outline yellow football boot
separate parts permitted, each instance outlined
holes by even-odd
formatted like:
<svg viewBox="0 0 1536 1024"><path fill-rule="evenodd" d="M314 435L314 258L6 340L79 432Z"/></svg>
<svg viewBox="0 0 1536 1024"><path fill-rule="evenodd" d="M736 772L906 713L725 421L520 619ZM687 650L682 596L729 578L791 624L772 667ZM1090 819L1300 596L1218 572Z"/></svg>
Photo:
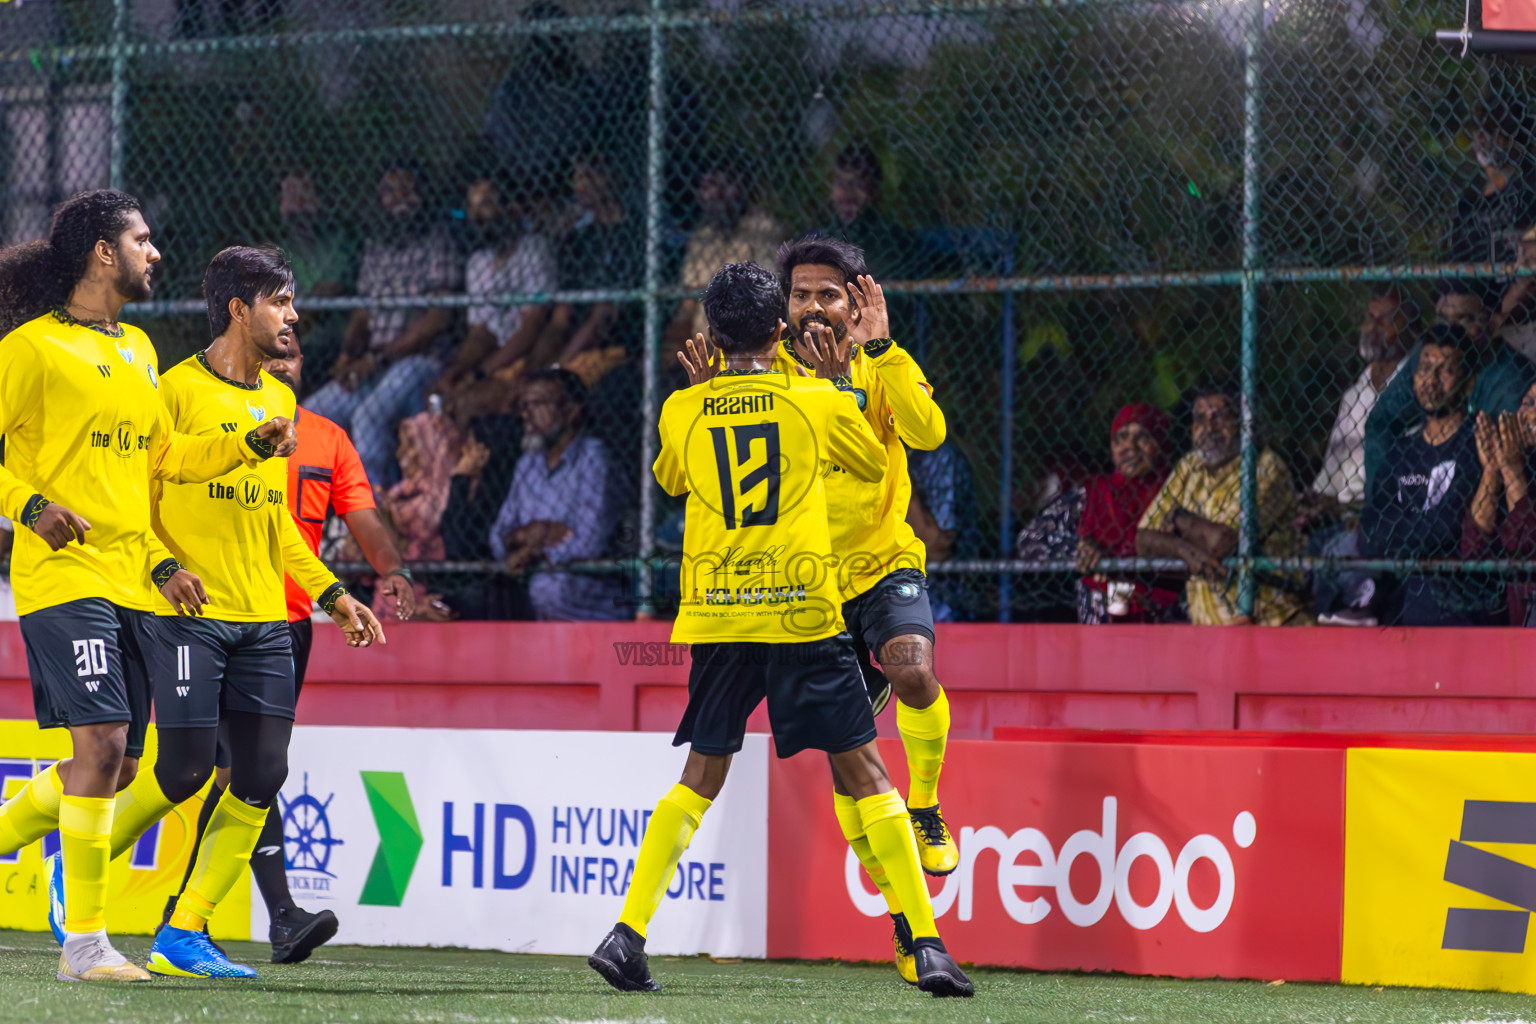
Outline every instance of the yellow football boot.
<svg viewBox="0 0 1536 1024"><path fill-rule="evenodd" d="M894 925L893 940L896 967L901 978L909 984L916 985L918 980L912 934L904 913L891 914Z"/></svg>
<svg viewBox="0 0 1536 1024"><path fill-rule="evenodd" d="M958 848L952 837L942 816L939 807L936 803L933 807L917 809L908 808L917 843L920 861L923 871L932 876L945 876L954 871L958 865L959 857Z"/></svg>

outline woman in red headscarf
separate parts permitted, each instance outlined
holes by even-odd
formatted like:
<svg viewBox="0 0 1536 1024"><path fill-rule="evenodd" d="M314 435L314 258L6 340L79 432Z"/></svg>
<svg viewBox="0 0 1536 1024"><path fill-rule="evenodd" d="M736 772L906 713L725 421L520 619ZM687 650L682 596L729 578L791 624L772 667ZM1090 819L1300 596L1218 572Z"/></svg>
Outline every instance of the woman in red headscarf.
<svg viewBox="0 0 1536 1024"><path fill-rule="evenodd" d="M1079 585L1078 621L1087 624L1165 620L1178 605L1178 593L1137 581L1092 572L1102 558L1136 558L1136 536L1139 520L1168 477L1171 449L1168 418L1161 410L1142 402L1125 406L1112 421L1110 443L1114 472L1092 478L1087 486L1079 529L1079 570L1085 574Z"/></svg>

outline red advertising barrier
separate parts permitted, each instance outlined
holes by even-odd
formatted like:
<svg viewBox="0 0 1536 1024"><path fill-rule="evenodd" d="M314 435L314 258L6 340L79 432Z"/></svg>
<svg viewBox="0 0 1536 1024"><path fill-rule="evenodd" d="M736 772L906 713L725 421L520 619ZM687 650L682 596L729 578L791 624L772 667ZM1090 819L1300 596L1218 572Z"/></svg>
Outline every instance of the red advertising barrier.
<svg viewBox="0 0 1536 1024"><path fill-rule="evenodd" d="M930 879L941 935L958 958L988 965L1169 975L1339 980L1342 929L1345 753L1343 749L1064 742L997 743L953 741L940 787L944 809L962 853L959 869L942 881ZM890 957L890 927L882 900L858 868L832 817L827 768L815 757L772 762L770 777L768 956L883 960ZM882 754L903 788L905 757L899 742L882 741Z"/></svg>

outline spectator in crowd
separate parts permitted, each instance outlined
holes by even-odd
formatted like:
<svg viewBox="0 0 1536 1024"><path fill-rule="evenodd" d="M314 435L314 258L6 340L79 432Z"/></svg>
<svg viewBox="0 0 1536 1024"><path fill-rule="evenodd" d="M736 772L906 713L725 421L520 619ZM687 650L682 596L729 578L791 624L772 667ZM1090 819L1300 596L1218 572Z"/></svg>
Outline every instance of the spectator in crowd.
<svg viewBox="0 0 1536 1024"><path fill-rule="evenodd" d="M285 175L280 185L279 206L283 249L293 269L300 316L296 331L302 337L314 365L326 366L339 352L347 317L341 312L312 312L305 310L303 300L312 297L334 297L350 292L354 286L356 250L350 235L321 201L319 192L310 173L304 169L296 169Z"/></svg>
<svg viewBox="0 0 1536 1024"><path fill-rule="evenodd" d="M1179 598L1175 592L1138 581L1094 572L1102 558L1135 558L1138 523L1167 478L1172 450L1169 419L1160 409L1142 402L1124 406L1111 423L1110 446L1114 472L1091 478L1086 488L1082 515L1078 525L1078 568L1084 575L1078 589L1078 622L1086 624L1103 624L1115 621L1167 621L1176 611Z"/></svg>
<svg viewBox="0 0 1536 1024"><path fill-rule="evenodd" d="M1290 625L1310 621L1298 586L1291 579L1274 574L1260 574L1252 618L1240 614L1235 576L1221 562L1237 550L1241 512L1241 401L1234 388L1206 388L1195 393L1191 431L1193 450L1179 462L1142 517L1137 530L1136 552L1143 557L1182 559L1191 573L1185 589L1191 622L1200 625L1233 624ZM1296 504L1291 474L1282 460L1266 447L1257 455L1257 553L1274 557L1293 556L1297 553L1293 525Z"/></svg>
<svg viewBox="0 0 1536 1024"><path fill-rule="evenodd" d="M520 401L524 426L523 453L489 535L490 550L512 576L520 576L539 558L549 567L535 569L529 581L529 596L537 620L601 620L618 618L621 595L615 582L597 575L558 571L568 562L600 558L605 554L617 519L608 453L602 442L584 433L582 423L586 392L579 378L568 370L536 370L525 378Z"/></svg>
<svg viewBox="0 0 1536 1024"><path fill-rule="evenodd" d="M1529 179L1528 129L1524 104L1494 97L1481 102L1472 126L1472 154L1482 172L1480 178L1458 202L1447 241L1447 256L1451 262L1509 264L1517 261L1517 239L1522 227L1536 222L1536 190Z"/></svg>
<svg viewBox="0 0 1536 1024"><path fill-rule="evenodd" d="M1516 414L1506 413L1496 419L1485 414L1478 416L1475 429L1482 475L1463 534L1461 555L1469 559L1511 558L1536 559L1536 505L1532 493L1533 454L1536 450L1536 384L1526 393ZM1536 627L1536 583L1524 580L1509 583L1505 591L1507 615L1497 615L1502 624Z"/></svg>
<svg viewBox="0 0 1536 1024"><path fill-rule="evenodd" d="M1435 307L1435 324L1459 328L1467 337L1473 349L1471 361L1480 367L1470 383L1470 412L1495 416L1516 410L1525 391L1536 378L1536 366L1489 331L1491 311L1485 303L1486 289L1476 282L1447 279L1439 282ZM1403 435L1415 431L1423 416L1413 385L1421 346L1415 346L1409 353L1400 370L1383 391L1366 421L1365 464L1368 482L1381 470L1388 447Z"/></svg>
<svg viewBox="0 0 1536 1024"><path fill-rule="evenodd" d="M1358 379L1345 391L1331 431L1322 467L1312 485L1299 502L1296 529L1307 532L1323 524L1337 524L1346 531L1355 525L1364 500L1366 479L1364 450L1366 423L1378 399L1397 374L1405 359L1405 340L1418 316L1418 307L1393 287L1372 294L1359 333L1358 352L1365 365Z"/></svg>
<svg viewBox="0 0 1536 1024"><path fill-rule="evenodd" d="M883 181L883 169L875 152L866 144L853 144L842 150L836 158L829 193L831 221L824 233L842 238L860 246L865 252L867 266L877 279L923 276L921 268L913 264L925 262L908 233L890 223L878 209Z"/></svg>
<svg viewBox="0 0 1536 1024"><path fill-rule="evenodd" d="M723 161L701 173L695 190L701 213L700 221L688 237L679 280L680 287L696 292L702 291L716 271L726 263L755 262L766 267L775 265L779 245L789 236L786 228L751 201L749 183L737 168ZM680 302L666 330L663 341L662 366L677 368L676 354L690 337L709 334L701 302L692 296Z"/></svg>
<svg viewBox="0 0 1536 1024"><path fill-rule="evenodd" d="M1536 361L1536 279L1529 277L1519 277L1514 279L1504 291L1498 309L1490 319L1489 331L1498 335L1506 346L1526 359ZM1532 227L1520 236L1518 251L1518 265L1526 269L1536 269L1536 227Z"/></svg>
<svg viewBox="0 0 1536 1024"><path fill-rule="evenodd" d="M332 380L308 398L304 406L347 428L375 490L384 490L391 474L398 422L421 407L423 387L442 371L442 352L453 317L446 307L411 308L374 306L355 310L347 324L342 353L332 368ZM461 264L449 237L424 209L421 173L403 160L386 170L377 189L381 215L376 232L364 243L357 283L359 295L369 298L437 295L454 291L461 282Z"/></svg>
<svg viewBox="0 0 1536 1024"><path fill-rule="evenodd" d="M556 256L561 290L611 290L636 288L641 282L645 247L644 226L623 203L607 166L596 157L585 157L573 161L571 179L572 200ZM638 337L638 305L604 302L583 306L559 304L551 315L551 327L530 359L530 366L543 367L552 363L570 368L577 356L590 351L626 346Z"/></svg>
<svg viewBox="0 0 1536 1024"><path fill-rule="evenodd" d="M938 448L930 451L913 448L908 453L908 470L912 488L906 521L925 545L927 562L974 559L981 555L983 545L976 517L976 503L973 473L967 459L955 443L947 441ZM931 575L930 600L935 621L963 621L971 617L963 577L945 573Z"/></svg>
<svg viewBox="0 0 1536 1024"><path fill-rule="evenodd" d="M510 68L492 98L482 129L485 140L513 180L521 182L552 182L567 173L570 159L593 143L605 120L603 85L583 64L569 35L558 33L536 33L523 36L519 60ZM523 9L521 19L528 24L557 23L569 16L564 7L549 0L537 0Z"/></svg>
<svg viewBox="0 0 1536 1024"><path fill-rule="evenodd" d="M471 183L466 194L465 214L469 249L464 275L466 292L474 299L513 293L530 294L554 292L559 282L552 245L544 235L526 226L525 211L509 195L507 189L492 176L481 176ZM514 391L512 379L519 363L527 359L548 321L549 304L509 305L486 301L468 307L466 334L449 365L429 390L442 395L446 404L465 420L481 414L503 412Z"/></svg>
<svg viewBox="0 0 1536 1024"><path fill-rule="evenodd" d="M446 417L428 411L407 418L399 424L397 456L402 478L384 493L382 503L399 538L402 559L407 562L444 560L443 517L448 503L451 471L458 458L461 441L457 427ZM416 602L425 609L428 601L424 585L416 583ZM387 613L388 607L376 607L376 614Z"/></svg>
<svg viewBox="0 0 1536 1024"><path fill-rule="evenodd" d="M1419 427L1395 439L1388 449L1381 474L1370 476L1361 526L1366 557L1401 559L1440 559L1456 557L1482 473L1477 449L1476 422L1466 410L1481 346L1460 327L1438 323L1424 340L1411 383L1420 414ZM1365 595L1377 621L1395 625L1471 625L1486 622L1489 603L1481 585L1461 577L1410 573L1384 578Z"/></svg>

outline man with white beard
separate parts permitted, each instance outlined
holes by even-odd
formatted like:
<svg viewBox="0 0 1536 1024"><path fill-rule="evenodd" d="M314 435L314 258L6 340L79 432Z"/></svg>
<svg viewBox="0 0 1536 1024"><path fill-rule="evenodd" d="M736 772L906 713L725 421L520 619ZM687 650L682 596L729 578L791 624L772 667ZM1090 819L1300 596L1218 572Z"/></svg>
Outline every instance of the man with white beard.
<svg viewBox="0 0 1536 1024"><path fill-rule="evenodd" d="M621 590L612 578L552 570L568 562L603 558L618 516L608 452L603 442L581 431L586 389L574 372L551 368L526 375L518 408L523 422L522 455L488 538L493 554L514 578L520 576L538 559L547 564L528 577L528 593L536 619L558 621L609 620L621 617Z"/></svg>
<svg viewBox="0 0 1536 1024"><path fill-rule="evenodd" d="M1385 391L1403 363L1410 332L1418 317L1418 308L1394 288L1372 295L1359 331L1358 348L1361 359L1367 364L1354 384L1344 393L1328 442L1323 465L1310 490L1301 498L1296 523L1297 530L1307 531L1328 522L1338 522L1346 532L1356 524L1365 492L1365 425L1380 395Z"/></svg>

